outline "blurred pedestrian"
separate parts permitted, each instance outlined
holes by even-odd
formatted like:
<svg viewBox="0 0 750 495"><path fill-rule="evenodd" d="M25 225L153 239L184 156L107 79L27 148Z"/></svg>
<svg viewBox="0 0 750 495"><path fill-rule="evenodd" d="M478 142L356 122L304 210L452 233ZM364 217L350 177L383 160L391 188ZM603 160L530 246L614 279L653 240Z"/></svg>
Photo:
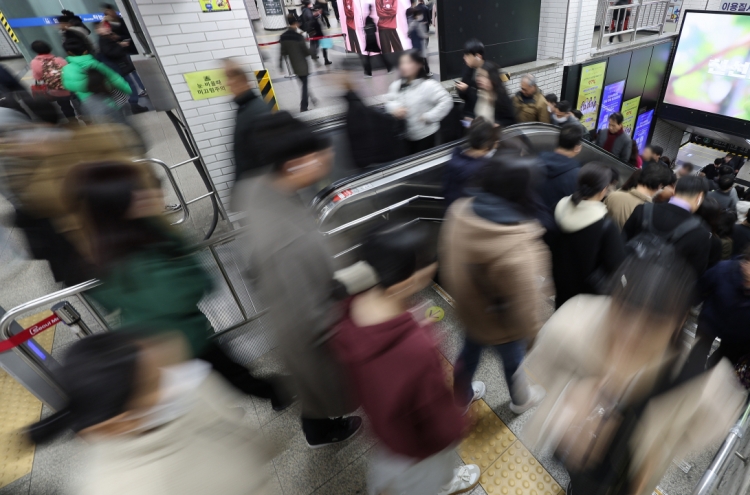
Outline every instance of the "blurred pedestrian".
<svg viewBox="0 0 750 495"><path fill-rule="evenodd" d="M638 144L635 140L631 140L631 153L629 161L630 166L636 169L642 169L643 165L643 160L639 153Z"/></svg>
<svg viewBox="0 0 750 495"><path fill-rule="evenodd" d="M500 126L504 127L512 125L516 123L516 119L513 104L500 77L500 71L498 66L492 62L487 61L482 67L476 69L476 84L478 89L476 103L473 114L477 117L482 117L487 121Z"/></svg>
<svg viewBox="0 0 750 495"><path fill-rule="evenodd" d="M388 73L392 72L393 68L392 65L388 59L382 52L378 42L377 31L378 29L376 24L372 17L373 8L371 4L368 5L368 14L366 18L364 28L366 45L364 62L365 66L365 77L372 77L371 57L375 55L380 54L382 60Z"/></svg>
<svg viewBox="0 0 750 495"><path fill-rule="evenodd" d="M678 180L675 189L675 195L666 203L637 206L623 227L623 235L626 241L630 241L643 232L659 236L668 244L672 245L677 253L694 271L696 276L700 276L705 272L708 262L710 250L710 232L699 222L691 220L707 195L707 185L704 178L696 176L688 176ZM688 226L680 228L684 223Z"/></svg>
<svg viewBox="0 0 750 495"><path fill-rule="evenodd" d="M130 40L125 41L112 31L108 23L102 22L98 22L94 24L95 30L99 37L99 53L100 57L108 61L118 74L124 78L130 87L130 92L128 100L132 113L136 114L148 111L148 109L139 104L139 94L140 90L135 81L131 76L136 70L127 48L131 44Z"/></svg>
<svg viewBox="0 0 750 495"><path fill-rule="evenodd" d="M721 214L721 209L718 201L710 197L706 197L696 212L695 215L703 219L705 226L710 230L710 248L707 265L707 269L715 266L722 258L722 242L719 236L718 232Z"/></svg>
<svg viewBox="0 0 750 495"><path fill-rule="evenodd" d="M264 495L270 493L271 480L265 465L272 457L261 432L250 429L232 407L238 399L221 378L211 371L211 366L201 360L185 360L184 345L179 339L137 340L130 335L115 332L94 335L71 344L59 373L69 399L69 416L66 421L82 439L84 459L77 492L83 495L196 495L214 492L230 495Z"/></svg>
<svg viewBox="0 0 750 495"><path fill-rule="evenodd" d="M184 240L161 219L164 209L163 194L154 177L146 174L144 167L128 163L101 162L78 165L66 180L65 189L74 208L85 220L86 242L102 286L90 291L91 296L110 312L119 311L122 331L139 332L152 335L175 330L183 335L189 347L190 355L208 362L234 386L246 393L271 400L275 410L283 410L290 402L276 391L271 382L254 378L245 367L232 361L211 337L211 324L197 306L213 284L196 256L191 254Z"/></svg>
<svg viewBox="0 0 750 495"><path fill-rule="evenodd" d="M600 147L611 153L623 162L628 163L632 149L632 138L625 132L622 124L624 119L621 113L616 112L609 115L607 128L600 130L597 136L596 144Z"/></svg>
<svg viewBox="0 0 750 495"><path fill-rule="evenodd" d="M582 147L581 143L584 132L582 126L565 124L561 128L556 149L551 152L539 152L539 158L543 163L543 174L537 185L537 191L540 199L550 214L554 213L555 208L561 199L574 193L577 187L577 179L581 164L576 157L580 154Z"/></svg>
<svg viewBox="0 0 750 495"><path fill-rule="evenodd" d="M326 1L316 0L313 6L313 9L320 12L320 20L329 30L331 26L328 17L330 13L328 7L328 2Z"/></svg>
<svg viewBox="0 0 750 495"><path fill-rule="evenodd" d="M481 116L473 120L469 128L467 140L469 146L466 150L461 146L456 147L450 160L446 162L443 178L443 194L448 208L455 200L468 196L465 188L473 182L477 174L494 154L497 148L499 133L499 128L486 121Z"/></svg>
<svg viewBox="0 0 750 495"><path fill-rule="evenodd" d="M128 102L128 98L131 93L131 88L127 81L115 71L103 63L98 61L88 50L86 46L80 40L72 39L62 44L68 55L67 60L68 64L62 68L62 82L64 89L74 92L80 101L84 102L91 94L88 90L88 70L93 69L103 73L113 90L113 98L120 107Z"/></svg>
<svg viewBox="0 0 750 495"><path fill-rule="evenodd" d="M38 55L29 63L32 72L32 76L36 81L40 82L45 86L46 96L55 101L60 108L63 114L69 121L75 119L76 115L72 102L72 96L71 92L63 88L62 79L62 68L68 63L62 58L54 55L50 46L45 41L37 40L31 43L31 50Z"/></svg>
<svg viewBox="0 0 750 495"><path fill-rule="evenodd" d="M542 239L544 230L535 217L533 202L533 174L539 166L535 158L524 158L511 153L500 153L480 170L478 190L472 192L473 197L456 201L448 211L439 239L441 280L455 301L457 311L466 331L463 348L454 367L454 385L456 401L464 407L485 396L486 386L482 381L472 382L484 347L491 347L502 359L504 375L511 397L510 410L519 415L538 404L544 396L544 390L529 383L520 365L524 358L528 342L533 339L541 326L539 311L544 303L541 280L549 274L549 252Z"/></svg>
<svg viewBox="0 0 750 495"><path fill-rule="evenodd" d="M61 16L57 17L57 27L60 31L62 38L63 45L68 41L73 40L82 43L88 53L92 55L96 53L96 46L90 38L90 30L83 24L78 16L67 10L63 10Z"/></svg>
<svg viewBox="0 0 750 495"><path fill-rule="evenodd" d="M567 124L580 126L582 128L583 138L588 140L588 132L579 119L574 116L572 112L572 106L568 101L564 100L556 103L551 116L552 123L559 126L563 126Z"/></svg>
<svg viewBox="0 0 750 495"><path fill-rule="evenodd" d="M665 167L664 163L661 159L664 151L662 147L656 145L650 144L644 148L642 156L643 166L645 166L651 163L656 164L660 164Z"/></svg>
<svg viewBox="0 0 750 495"><path fill-rule="evenodd" d="M339 358L345 365L357 394L380 442L371 456L368 477L369 494L400 493L431 495L465 493L479 483L480 468L475 465L461 466L453 476L454 448L462 438L464 422L445 381L440 354L429 331L429 322L417 322L408 310L412 297L430 284L438 266L427 259L428 241L425 232L384 226L366 238L362 247L363 258L377 273L378 285L352 298L346 307L343 320L337 327L332 342Z"/></svg>
<svg viewBox="0 0 750 495"><path fill-rule="evenodd" d="M738 384L731 367L725 362L708 374L701 374L702 369L681 365L681 340L675 336L682 326L689 307L694 286L693 273L673 257L660 256L649 260L630 258L615 272L613 296L578 295L559 308L545 324L524 365L547 390L547 397L523 428L523 440L532 449L542 449L562 460L572 479L566 493L573 495L600 495L651 494L674 459L716 444L736 420L745 402L745 394ZM702 435L689 435L698 426Z"/></svg>
<svg viewBox="0 0 750 495"><path fill-rule="evenodd" d="M610 216L617 225L620 230L624 225L636 207L647 202L651 203L655 195L670 182L672 172L664 167L652 164L642 170L635 187L627 191L617 191L613 192L607 196L604 201Z"/></svg>
<svg viewBox="0 0 750 495"><path fill-rule="evenodd" d="M235 187L236 203L245 212L249 233L237 243L241 247L238 256L244 274L259 292L260 299L269 306L268 323L274 334L280 356L295 381L301 404L302 426L308 445L315 448L347 440L359 430L363 421L357 416L341 417L357 408L348 392L347 377L329 346L333 328L340 315L334 296L335 285L332 254L309 211L296 192L318 182L330 172L333 156L330 142L283 111L270 115L258 133L259 159L270 166L272 172L251 181L244 180Z"/></svg>
<svg viewBox="0 0 750 495"><path fill-rule="evenodd" d="M400 79L392 83L386 96L386 110L398 119L405 121L407 149L409 154L416 154L427 150L437 145L437 135L442 119L448 115L453 107L453 103L449 93L444 89L440 83L430 78L427 74L424 58L416 50L409 50L401 55L399 62Z"/></svg>
<svg viewBox="0 0 750 495"><path fill-rule="evenodd" d="M477 39L471 39L465 43L463 57L465 66L460 83L456 81L455 85L458 95L464 102L464 117L475 118L474 111L477 99L477 95L478 89L476 81L476 71L484 65L484 45Z"/></svg>
<svg viewBox="0 0 750 495"><path fill-rule="evenodd" d="M112 97L112 88L108 81L102 72L90 68L87 72L88 83L86 88L91 95L83 103L81 107L84 117L90 122L98 124L112 123L129 125L126 115L132 115L128 106L118 106L118 104Z"/></svg>
<svg viewBox="0 0 750 495"><path fill-rule="evenodd" d="M719 189L708 192L708 197L712 197L718 202L721 209L726 210L731 210L736 211L738 200L736 193L732 195L734 184L734 175L731 174L719 176L716 182Z"/></svg>
<svg viewBox="0 0 750 495"><path fill-rule="evenodd" d="M429 66L426 46L429 35L426 29L426 25L423 21L423 12L419 10L413 10L413 16L408 27L408 36L412 44L412 50L417 51L424 60L424 64L427 76L432 76Z"/></svg>
<svg viewBox="0 0 750 495"><path fill-rule="evenodd" d="M603 202L608 192L612 176L611 168L593 161L585 165L579 171L576 191L571 195L560 200L555 209L554 217L559 230L550 237L550 246L552 254L552 269L556 292L555 304L558 309L568 300L578 294L600 294L605 293L608 281L625 257L624 245L617 225L609 218L607 208Z"/></svg>
<svg viewBox="0 0 750 495"><path fill-rule="evenodd" d="M749 219L747 211L742 223L735 224L733 232L733 250L732 255L737 256L745 252L746 247L750 244L750 217Z"/></svg>
<svg viewBox="0 0 750 495"><path fill-rule="evenodd" d="M309 94L308 85L309 68L307 58L311 56L311 52L307 45L303 36L298 33L299 25L299 20L292 14L288 14L287 19L289 26L286 32L280 36L280 45L281 47L279 65L279 69L283 72L283 65L285 57L291 66L292 70L299 80L301 85L301 98L300 111L304 112L308 110L308 100L311 99Z"/></svg>
<svg viewBox="0 0 750 495"><path fill-rule="evenodd" d="M271 114L271 108L258 93L242 66L230 59L225 59L224 64L227 86L234 96L234 102L237 106L236 122L234 132L234 144L233 148L235 164L235 184L243 175L256 173L265 165L256 161L256 155L253 151L258 144L254 137L257 124L262 121L262 117Z"/></svg>
<svg viewBox="0 0 750 495"><path fill-rule="evenodd" d="M515 108L516 118L519 123L534 122L550 123L550 115L547 106L547 102L539 89L537 85L536 79L532 74L527 74L521 77L521 87L519 92L514 96L513 101Z"/></svg>

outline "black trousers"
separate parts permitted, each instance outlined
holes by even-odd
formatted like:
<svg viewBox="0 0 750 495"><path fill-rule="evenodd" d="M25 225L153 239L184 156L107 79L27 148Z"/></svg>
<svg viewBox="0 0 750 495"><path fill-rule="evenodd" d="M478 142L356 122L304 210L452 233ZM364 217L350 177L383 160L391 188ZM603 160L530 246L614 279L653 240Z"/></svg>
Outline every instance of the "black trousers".
<svg viewBox="0 0 750 495"><path fill-rule="evenodd" d="M436 133L422 139L414 141L406 139L406 147L408 155L412 155L426 151L436 146L436 141L437 133Z"/></svg>
<svg viewBox="0 0 750 495"><path fill-rule="evenodd" d="M351 51L352 51L358 54L362 53L357 35L355 30L351 28L347 24L348 37Z"/></svg>
<svg viewBox="0 0 750 495"><path fill-rule="evenodd" d="M403 47L397 31L395 29L391 29L379 27L378 31L379 33L380 46L383 54L400 52L403 51Z"/></svg>
<svg viewBox="0 0 750 495"><path fill-rule="evenodd" d="M308 102L309 98L308 85L308 76L297 76L301 84L301 91L302 93L300 109L303 112L308 110Z"/></svg>
<svg viewBox="0 0 750 495"><path fill-rule="evenodd" d="M369 52L364 56L364 69L366 75L370 76L372 75L372 71L371 56L379 56L377 55L370 55ZM387 70L389 73L393 69L393 65L390 62L386 56L381 53L379 55L382 59Z"/></svg>
<svg viewBox="0 0 750 495"><path fill-rule="evenodd" d="M199 358L211 364L213 369L220 374L230 383L238 389L247 394L262 398L272 399L275 403L277 400L277 394L273 384L269 381L253 377L247 368L235 362L214 342L210 342Z"/></svg>
<svg viewBox="0 0 750 495"><path fill-rule="evenodd" d="M59 106L64 116L69 120L75 119L76 117L75 111L72 102L74 96L66 96L64 97L52 97L53 101Z"/></svg>

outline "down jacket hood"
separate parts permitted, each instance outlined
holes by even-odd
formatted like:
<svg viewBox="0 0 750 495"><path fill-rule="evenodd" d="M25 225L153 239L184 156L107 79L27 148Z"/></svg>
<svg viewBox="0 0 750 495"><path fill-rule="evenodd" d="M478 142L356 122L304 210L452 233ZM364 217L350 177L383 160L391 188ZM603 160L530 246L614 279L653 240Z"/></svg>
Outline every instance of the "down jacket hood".
<svg viewBox="0 0 750 495"><path fill-rule="evenodd" d="M358 339L340 339L338 343L345 350L341 353L340 357L345 364L364 364L373 360L388 352L409 338L417 326L411 314L406 312L384 323L365 327L356 327L348 316L351 300L347 304L347 317L339 324L339 328L347 326L349 331L357 330ZM367 327L367 331L361 330Z"/></svg>
<svg viewBox="0 0 750 495"><path fill-rule="evenodd" d="M579 231L595 223L603 218L607 215L607 209L605 204L599 201L583 200L576 206L572 203L571 195L560 200L555 209L555 220L563 233L571 233Z"/></svg>

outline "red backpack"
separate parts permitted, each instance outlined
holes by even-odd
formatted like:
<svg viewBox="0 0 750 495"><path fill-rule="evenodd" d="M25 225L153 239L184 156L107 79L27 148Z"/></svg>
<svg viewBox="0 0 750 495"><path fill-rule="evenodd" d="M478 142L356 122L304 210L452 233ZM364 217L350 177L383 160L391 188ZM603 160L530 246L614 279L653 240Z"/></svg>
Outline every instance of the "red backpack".
<svg viewBox="0 0 750 495"><path fill-rule="evenodd" d="M32 93L45 93L51 96L67 96L71 93L63 88L61 77L62 73L62 67L53 56L42 60L42 86L32 87Z"/></svg>

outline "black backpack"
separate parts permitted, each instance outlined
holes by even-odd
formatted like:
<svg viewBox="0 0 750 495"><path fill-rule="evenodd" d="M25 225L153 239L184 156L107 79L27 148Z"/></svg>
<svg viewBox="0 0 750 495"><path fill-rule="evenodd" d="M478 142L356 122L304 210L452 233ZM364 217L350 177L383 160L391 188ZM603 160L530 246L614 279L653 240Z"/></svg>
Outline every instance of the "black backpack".
<svg viewBox="0 0 750 495"><path fill-rule="evenodd" d="M626 249L627 253L640 259L674 259L678 256L674 244L680 239L692 231L702 226L701 219L694 216L680 224L673 230L666 235L656 233L653 227L653 217L654 203L644 203L643 208L642 228L640 233L626 243Z"/></svg>

